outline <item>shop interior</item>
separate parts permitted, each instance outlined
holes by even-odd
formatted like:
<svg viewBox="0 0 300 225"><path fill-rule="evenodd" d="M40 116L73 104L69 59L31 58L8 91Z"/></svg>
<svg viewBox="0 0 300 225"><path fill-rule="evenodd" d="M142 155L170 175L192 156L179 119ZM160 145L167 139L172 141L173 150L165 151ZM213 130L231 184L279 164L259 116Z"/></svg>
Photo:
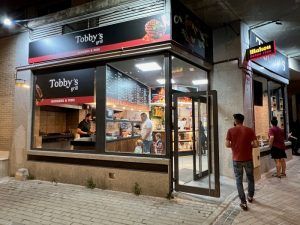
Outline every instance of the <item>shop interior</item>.
<svg viewBox="0 0 300 225"><path fill-rule="evenodd" d="M143 150L143 142L141 138L142 126L141 113L146 113L152 124L152 141L150 155L159 155L163 156L166 154L165 113L166 102L164 60L164 55L154 56L113 62L106 64L106 142L105 151L108 152L141 155L149 154ZM41 106L35 106L34 147L39 149L73 151L79 150L88 152L95 151L96 131L104 128L96 128L96 105L95 101L82 104L74 104L68 105L64 104ZM184 184L194 181L193 152L196 152L196 168L198 174L208 170L207 144L207 110L205 102L192 103L192 99L188 97L178 99L178 149L180 153L179 161L180 182ZM171 81L173 93L186 93L202 91L206 91L208 86L207 72L172 55L172 77ZM91 132L90 137L80 137L77 132L78 123L84 119L87 113L92 113ZM193 133L192 112L192 104L196 104L194 129L197 133ZM162 143L159 147L155 144L159 141Z"/></svg>

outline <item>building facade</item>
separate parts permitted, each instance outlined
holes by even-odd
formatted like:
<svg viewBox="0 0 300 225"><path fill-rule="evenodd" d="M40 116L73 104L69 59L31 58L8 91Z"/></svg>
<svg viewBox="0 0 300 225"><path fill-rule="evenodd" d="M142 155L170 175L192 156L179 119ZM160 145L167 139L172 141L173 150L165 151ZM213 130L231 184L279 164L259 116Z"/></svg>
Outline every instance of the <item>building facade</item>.
<svg viewBox="0 0 300 225"><path fill-rule="evenodd" d="M0 140L3 150L9 152L9 174L13 175L20 168L25 167L37 179L85 185L91 178L99 188L131 192L137 187L141 187L143 195L165 196L174 190L220 197L220 176L233 177L231 153L224 145L226 131L233 125L232 114L239 112L246 115L246 125L254 128L261 143L261 148L255 151L261 162L257 162L257 173L265 172L274 166L268 158L269 150L266 144L270 118L276 116L284 129L288 131L286 99L286 88L289 74L272 67L266 58L264 62L246 60L246 49L253 46L248 26L239 21L232 25L240 31L238 35L227 26L213 30L203 23L187 9L176 1L101 1L80 6L38 19L28 24L34 30L0 40L8 51L0 51L3 55L1 64L2 76L7 79L3 100L8 106L3 114L7 125ZM149 119L145 122L141 121L142 112ZM87 114L91 116L91 121L85 120ZM88 123L88 129L80 124ZM14 85L21 80L22 85Z"/></svg>

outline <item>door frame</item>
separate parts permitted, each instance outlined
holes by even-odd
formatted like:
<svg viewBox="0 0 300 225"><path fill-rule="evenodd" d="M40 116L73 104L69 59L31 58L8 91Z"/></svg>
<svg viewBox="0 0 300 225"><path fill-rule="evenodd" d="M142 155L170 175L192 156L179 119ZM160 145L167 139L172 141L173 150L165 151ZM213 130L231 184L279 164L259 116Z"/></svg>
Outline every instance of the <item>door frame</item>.
<svg viewBox="0 0 300 225"><path fill-rule="evenodd" d="M174 154L174 175L173 179L175 186L175 191L179 191L208 196L215 197L220 197L220 182L219 161L218 122L217 94L217 93L214 89L209 91L207 91L184 93L173 93L173 101L174 105L173 109L174 117L174 148L173 146ZM208 116L208 127L211 127L213 123L213 128L212 133L208 131L207 139L208 137L208 162L211 160L213 162L208 164L208 173L211 173L211 166L213 166L214 170L215 189L211 189L210 179L209 182L209 188L196 187L179 184L179 170L178 159L179 155L178 146L178 120L175 118L178 118L177 112L178 102L178 97L184 97L199 98L205 96L207 96L206 100L208 105L208 114L213 116ZM213 146L213 154L214 158L212 160L212 152L210 150ZM210 101L210 98L207 97L210 96L212 97L214 101ZM212 111L210 110L212 106Z"/></svg>

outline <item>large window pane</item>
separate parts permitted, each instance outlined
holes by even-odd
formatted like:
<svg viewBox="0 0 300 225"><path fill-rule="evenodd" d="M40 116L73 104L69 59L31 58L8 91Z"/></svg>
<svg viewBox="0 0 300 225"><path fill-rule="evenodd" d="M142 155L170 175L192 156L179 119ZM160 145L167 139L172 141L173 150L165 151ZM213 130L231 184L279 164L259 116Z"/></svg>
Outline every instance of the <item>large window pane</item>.
<svg viewBox="0 0 300 225"><path fill-rule="evenodd" d="M53 150L91 150L95 149L95 133L96 129L95 120L96 116L95 95L95 83L94 68L89 69L84 69L35 75L35 92L33 148L37 148Z"/></svg>
<svg viewBox="0 0 300 225"><path fill-rule="evenodd" d="M254 108L255 130L255 132L258 138L261 142L261 144L263 143L268 144L268 133L270 125L270 121L269 117L270 113L269 108L268 87L268 84L267 79L257 75L253 75L253 96L254 102L253 100Z"/></svg>
<svg viewBox="0 0 300 225"><path fill-rule="evenodd" d="M271 106L271 115L272 117L276 117L278 121L278 126L282 128L283 129L285 128L284 113L284 103L283 86L280 84L276 83L272 81L269 81L270 98Z"/></svg>
<svg viewBox="0 0 300 225"><path fill-rule="evenodd" d="M119 152L141 154L150 154L161 155L165 154L165 127L164 123L165 113L165 95L164 56L153 56L122 61L111 63L106 67L106 152Z"/></svg>

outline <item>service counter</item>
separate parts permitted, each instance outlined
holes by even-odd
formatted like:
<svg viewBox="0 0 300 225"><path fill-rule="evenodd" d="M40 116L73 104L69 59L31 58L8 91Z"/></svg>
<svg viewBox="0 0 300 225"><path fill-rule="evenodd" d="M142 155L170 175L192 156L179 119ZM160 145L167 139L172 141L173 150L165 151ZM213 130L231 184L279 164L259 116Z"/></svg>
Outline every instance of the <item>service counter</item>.
<svg viewBox="0 0 300 225"><path fill-rule="evenodd" d="M271 151L269 145L266 145L262 147L259 147L260 151L260 158L259 156L260 164L260 173L262 174L268 172L276 167L274 160L271 157ZM291 142L287 141L286 143L285 141L286 149L286 153L287 157L286 161L288 161L292 159L292 153Z"/></svg>
<svg viewBox="0 0 300 225"><path fill-rule="evenodd" d="M106 140L106 150L110 152L128 152L126 153L134 152L136 142L140 137L138 134L137 136L127 137L115 139L112 139ZM71 145L72 145L74 150L95 150L96 144L95 140L92 140L92 138L86 137L82 137L71 141Z"/></svg>

